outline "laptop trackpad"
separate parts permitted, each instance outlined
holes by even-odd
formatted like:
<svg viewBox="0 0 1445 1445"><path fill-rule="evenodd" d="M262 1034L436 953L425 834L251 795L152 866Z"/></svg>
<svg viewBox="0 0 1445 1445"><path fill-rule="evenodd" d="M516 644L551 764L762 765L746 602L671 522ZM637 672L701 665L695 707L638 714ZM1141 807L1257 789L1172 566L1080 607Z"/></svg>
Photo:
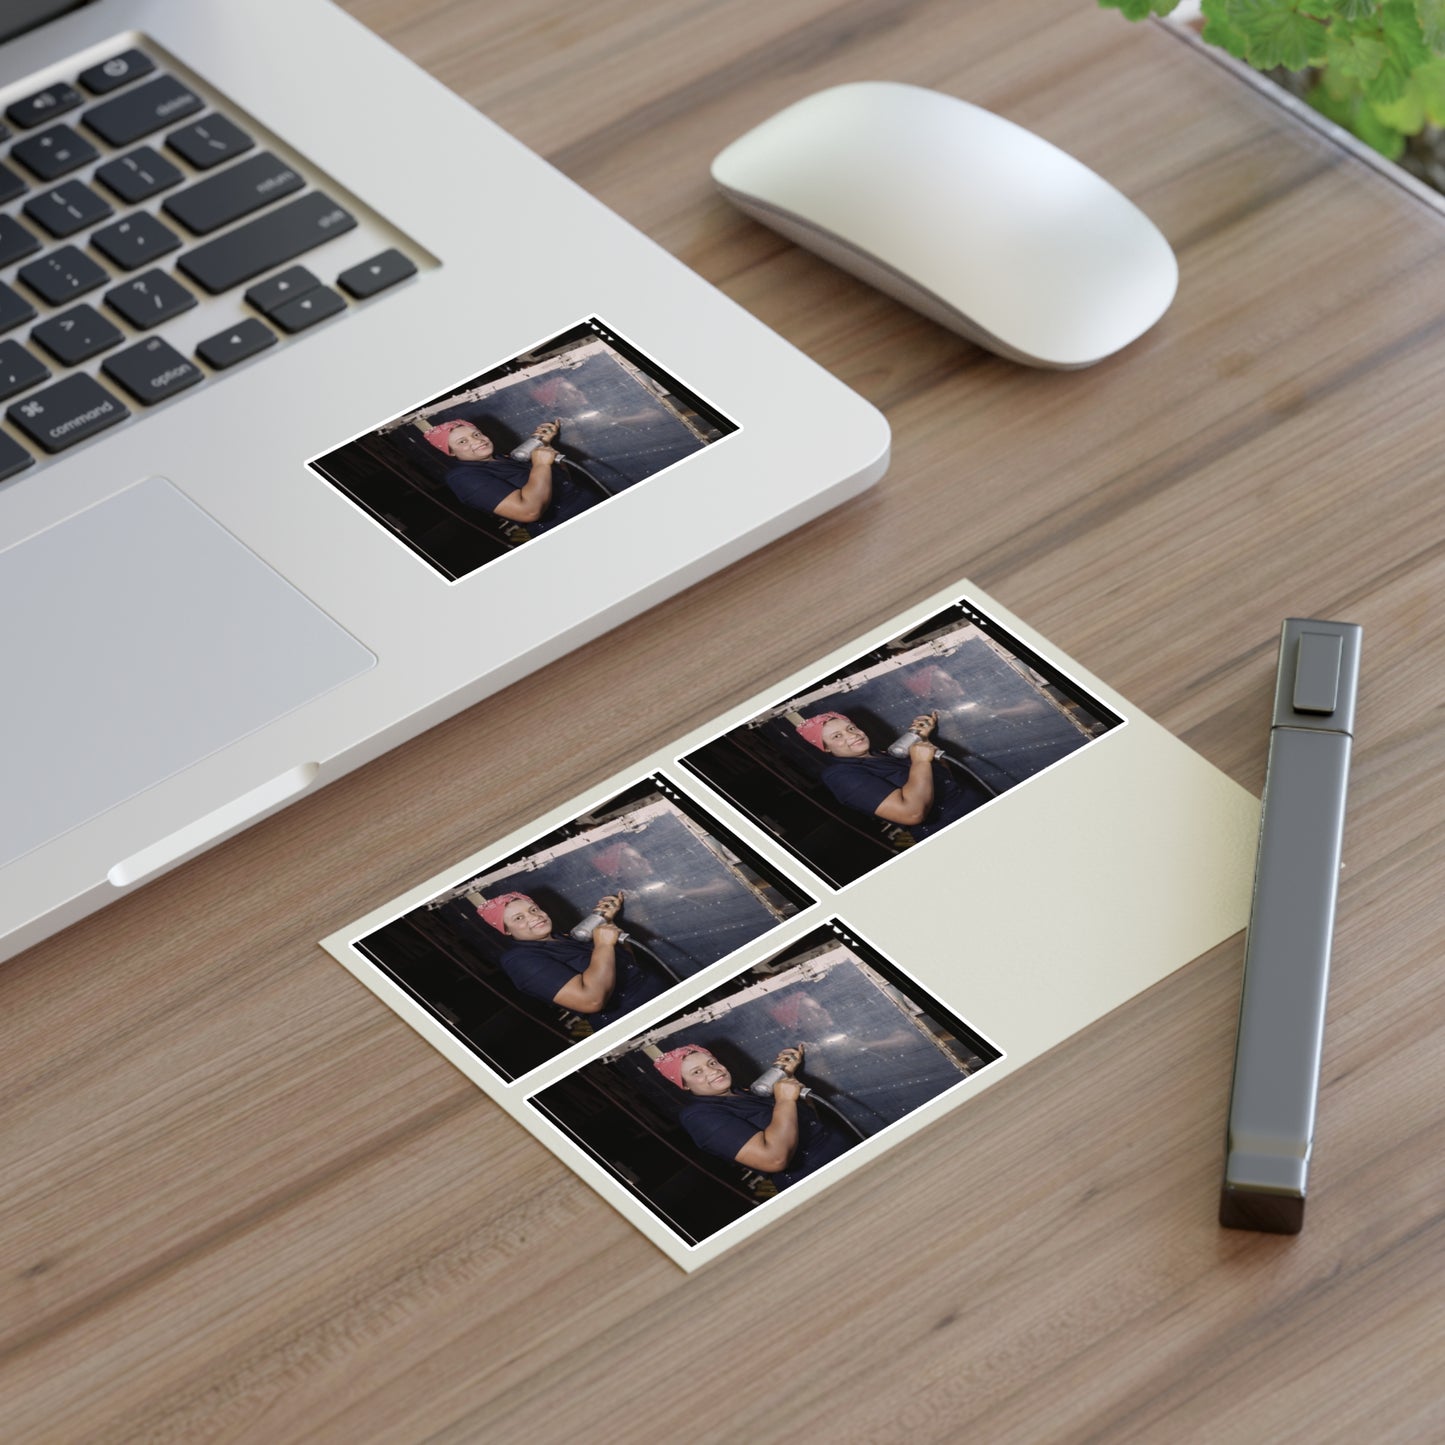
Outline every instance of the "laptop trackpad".
<svg viewBox="0 0 1445 1445"><path fill-rule="evenodd" d="M0 800L0 867L374 666L374 656L170 483L153 477L0 553ZM238 780L238 792L263 780Z"/></svg>

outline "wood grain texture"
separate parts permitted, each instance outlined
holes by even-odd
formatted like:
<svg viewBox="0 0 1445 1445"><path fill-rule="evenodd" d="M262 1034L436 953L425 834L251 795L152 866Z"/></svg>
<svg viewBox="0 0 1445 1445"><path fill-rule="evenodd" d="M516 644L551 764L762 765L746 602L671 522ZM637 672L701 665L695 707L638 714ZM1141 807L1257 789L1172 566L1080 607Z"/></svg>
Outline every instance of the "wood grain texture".
<svg viewBox="0 0 1445 1445"><path fill-rule="evenodd" d="M1169 38L1076 0L687 0L661 8L624 0L347 0L350 11L886 411L896 433L893 469L871 493L33 950L0 972L0 1432L8 1440L561 1442L565 1440L1418 1441L1445 1437L1440 1368L1445 1264L1441 801L1445 531L1440 398L1445 392L1445 221ZM1214 1222L1243 940L1233 939L699 1274L686 1277L319 950L316 939L829 648L966 574L1250 789L1260 789L1278 622L1286 614L1340 616L1365 625L1365 668L1308 1227L1294 1240L1222 1232ZM1079 374L1031 373L978 351L745 219L711 191L706 163L722 145L794 97L861 77L909 80L973 99L1065 146L1143 205L1179 251L1181 291L1164 323L1119 357ZM485 763L494 737L524 738L503 781ZM644 674L654 705L618 707Z"/></svg>

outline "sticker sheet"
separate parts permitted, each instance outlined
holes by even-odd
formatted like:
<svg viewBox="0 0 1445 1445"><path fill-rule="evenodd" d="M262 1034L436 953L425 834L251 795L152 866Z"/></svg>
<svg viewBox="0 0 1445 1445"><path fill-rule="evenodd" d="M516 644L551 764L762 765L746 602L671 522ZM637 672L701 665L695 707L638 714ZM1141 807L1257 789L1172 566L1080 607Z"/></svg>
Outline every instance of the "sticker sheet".
<svg viewBox="0 0 1445 1445"><path fill-rule="evenodd" d="M479 839L475 854L323 941L332 954L685 1269L710 1260L927 1125L965 1129L970 1098L1246 924L1259 807L1255 799L965 581L808 667L506 839Z"/></svg>

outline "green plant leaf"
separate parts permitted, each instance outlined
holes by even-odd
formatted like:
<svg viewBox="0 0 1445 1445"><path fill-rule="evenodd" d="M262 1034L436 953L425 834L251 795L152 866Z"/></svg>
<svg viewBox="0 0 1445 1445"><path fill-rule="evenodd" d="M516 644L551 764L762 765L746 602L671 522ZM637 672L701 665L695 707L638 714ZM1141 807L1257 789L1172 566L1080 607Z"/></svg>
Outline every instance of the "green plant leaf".
<svg viewBox="0 0 1445 1445"><path fill-rule="evenodd" d="M1355 22L1375 16L1382 0L1300 0L1296 7L1301 14L1327 20L1334 18Z"/></svg>
<svg viewBox="0 0 1445 1445"><path fill-rule="evenodd" d="M1323 58L1326 29L1320 22L1300 13L1297 7L1300 0L1227 0L1224 13L1245 38L1249 64L1265 70L1280 66L1293 70L1303 69L1314 60Z"/></svg>
<svg viewBox="0 0 1445 1445"><path fill-rule="evenodd" d="M1370 81L1378 75L1390 52L1385 42L1376 35L1353 33L1350 27L1331 26L1326 38L1324 62L1330 73L1337 74L1362 82Z"/></svg>
<svg viewBox="0 0 1445 1445"><path fill-rule="evenodd" d="M1308 103L1321 113L1350 131L1388 159L1396 161L1405 149L1404 137L1377 117L1370 106L1358 99L1343 101L1332 98L1323 86L1315 85L1306 97Z"/></svg>
<svg viewBox="0 0 1445 1445"><path fill-rule="evenodd" d="M1119 10L1125 18L1131 21L1138 21L1148 18L1151 14L1166 15L1172 12L1181 0L1097 0L1101 8L1113 8Z"/></svg>
<svg viewBox="0 0 1445 1445"><path fill-rule="evenodd" d="M1405 137L1397 130L1378 118L1372 106L1366 103L1361 105L1357 111L1351 128L1356 135L1389 160L1397 161L1405 150Z"/></svg>
<svg viewBox="0 0 1445 1445"><path fill-rule="evenodd" d="M1364 84L1365 97L1372 103L1386 105L1399 101L1406 93L1409 82L1409 72L1401 67L1393 56L1387 58L1377 75Z"/></svg>
<svg viewBox="0 0 1445 1445"><path fill-rule="evenodd" d="M1321 84L1316 84L1305 96L1307 103L1327 118L1347 129L1358 101L1358 97L1343 97L1331 94L1329 90Z"/></svg>
<svg viewBox="0 0 1445 1445"><path fill-rule="evenodd" d="M1371 104L1370 107L1377 119L1397 132L1406 135L1418 134L1425 124L1426 110L1423 96L1413 75L1402 96L1394 102Z"/></svg>
<svg viewBox="0 0 1445 1445"><path fill-rule="evenodd" d="M1352 101L1363 98L1363 84L1336 68L1326 66L1319 71L1316 89L1322 88L1333 101L1340 102Z"/></svg>
<svg viewBox="0 0 1445 1445"><path fill-rule="evenodd" d="M1415 8L1415 0L1384 0L1379 17L1384 38L1395 53L1403 70L1407 73L1416 66L1428 62L1433 55L1425 41Z"/></svg>
<svg viewBox="0 0 1445 1445"><path fill-rule="evenodd" d="M1426 46L1435 54L1445 54L1445 0L1415 0L1416 17Z"/></svg>
<svg viewBox="0 0 1445 1445"><path fill-rule="evenodd" d="M1445 127L1445 59L1435 59L1415 69L1412 73L1412 87L1420 96L1427 118L1432 125Z"/></svg>
<svg viewBox="0 0 1445 1445"><path fill-rule="evenodd" d="M1411 71L1394 50L1387 50L1384 60L1376 74L1364 82L1364 94L1370 102L1378 104L1389 104L1400 100L1408 89Z"/></svg>
<svg viewBox="0 0 1445 1445"><path fill-rule="evenodd" d="M1201 0L1201 11L1206 21L1200 36L1206 43L1218 46L1237 59L1247 61L1247 43L1245 37L1228 18L1227 7L1229 0Z"/></svg>

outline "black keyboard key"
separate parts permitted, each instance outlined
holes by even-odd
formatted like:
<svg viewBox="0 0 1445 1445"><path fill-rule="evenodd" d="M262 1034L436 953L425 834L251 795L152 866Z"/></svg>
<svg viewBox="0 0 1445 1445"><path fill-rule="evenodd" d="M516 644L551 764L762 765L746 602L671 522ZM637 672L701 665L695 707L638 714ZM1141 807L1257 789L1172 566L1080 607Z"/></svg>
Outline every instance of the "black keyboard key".
<svg viewBox="0 0 1445 1445"><path fill-rule="evenodd" d="M171 162L149 147L143 146L118 159L97 167L94 177L127 204L135 204L175 185L182 179L182 172Z"/></svg>
<svg viewBox="0 0 1445 1445"><path fill-rule="evenodd" d="M139 330L148 329L196 306L196 299L186 288L165 272L155 269L127 281L107 292L105 298L108 304Z"/></svg>
<svg viewBox="0 0 1445 1445"><path fill-rule="evenodd" d="M132 49L80 72L79 83L93 95L103 95L137 78L154 70L154 62L139 49Z"/></svg>
<svg viewBox="0 0 1445 1445"><path fill-rule="evenodd" d="M0 431L0 481L8 480L33 464L34 459L26 449L7 435Z"/></svg>
<svg viewBox="0 0 1445 1445"><path fill-rule="evenodd" d="M304 295L283 304L270 312L270 318L285 331L292 334L308 328L346 309L346 303L338 293L326 287L319 287Z"/></svg>
<svg viewBox="0 0 1445 1445"><path fill-rule="evenodd" d="M10 155L19 161L40 180L49 181L57 179L96 159L99 154L95 147L67 125L60 125L18 141L12 146Z"/></svg>
<svg viewBox="0 0 1445 1445"><path fill-rule="evenodd" d="M0 332L5 332L24 322L31 320L37 313L33 305L22 296L7 285L0 283Z"/></svg>
<svg viewBox="0 0 1445 1445"><path fill-rule="evenodd" d="M7 215L0 215L0 267L6 266L41 249L41 242L15 218Z"/></svg>
<svg viewBox="0 0 1445 1445"><path fill-rule="evenodd" d="M154 216L142 212L132 215L94 232L91 238L91 244L122 270L134 270L177 248L181 243L179 235Z"/></svg>
<svg viewBox="0 0 1445 1445"><path fill-rule="evenodd" d="M417 269L414 263L400 251L392 248L339 274L338 284L355 299L365 299L415 274Z"/></svg>
<svg viewBox="0 0 1445 1445"><path fill-rule="evenodd" d="M48 378L51 374L48 368L36 357L16 340L0 341L0 401L9 398Z"/></svg>
<svg viewBox="0 0 1445 1445"><path fill-rule="evenodd" d="M243 282L357 226L354 217L321 192L310 192L180 256L177 267L214 295Z"/></svg>
<svg viewBox="0 0 1445 1445"><path fill-rule="evenodd" d="M52 306L58 306L101 285L109 278L103 268L73 245L60 248L20 268L17 274L21 280Z"/></svg>
<svg viewBox="0 0 1445 1445"><path fill-rule="evenodd" d="M5 204L22 194L28 189L27 183L11 168L0 162L0 204Z"/></svg>
<svg viewBox="0 0 1445 1445"><path fill-rule="evenodd" d="M255 145L253 139L225 116L213 114L174 131L166 139L167 146L200 170L206 170L249 150Z"/></svg>
<svg viewBox="0 0 1445 1445"><path fill-rule="evenodd" d="M263 323L255 319L246 319L234 326L199 343L197 352L201 359L216 370L224 370L268 348L275 343L276 337Z"/></svg>
<svg viewBox="0 0 1445 1445"><path fill-rule="evenodd" d="M75 373L9 407L6 414L17 427L49 453L61 452L130 416L128 408L90 376L83 373Z"/></svg>
<svg viewBox="0 0 1445 1445"><path fill-rule="evenodd" d="M244 293L246 301L264 314L271 314L277 307L321 286L319 279L304 266L296 265L252 286Z"/></svg>
<svg viewBox="0 0 1445 1445"><path fill-rule="evenodd" d="M164 209L197 235L204 235L253 212L303 187L303 178L284 162L266 151L178 192L164 203Z"/></svg>
<svg viewBox="0 0 1445 1445"><path fill-rule="evenodd" d="M170 75L161 75L112 99L91 107L81 116L87 126L112 146L125 146L167 124L203 108L201 100L180 81Z"/></svg>
<svg viewBox="0 0 1445 1445"><path fill-rule="evenodd" d="M113 355L103 363L102 370L143 405L150 406L169 398L202 380L205 375L198 366L161 338L154 337Z"/></svg>
<svg viewBox="0 0 1445 1445"><path fill-rule="evenodd" d="M65 366L74 366L120 343L124 338L123 333L90 305L82 303L37 325L30 334L55 360Z"/></svg>
<svg viewBox="0 0 1445 1445"><path fill-rule="evenodd" d="M57 238L67 237L114 214L113 207L81 181L71 180L28 200L24 207L25 213Z"/></svg>
<svg viewBox="0 0 1445 1445"><path fill-rule="evenodd" d="M83 98L77 90L61 81L7 107L6 116L19 129L30 130L79 106Z"/></svg>

